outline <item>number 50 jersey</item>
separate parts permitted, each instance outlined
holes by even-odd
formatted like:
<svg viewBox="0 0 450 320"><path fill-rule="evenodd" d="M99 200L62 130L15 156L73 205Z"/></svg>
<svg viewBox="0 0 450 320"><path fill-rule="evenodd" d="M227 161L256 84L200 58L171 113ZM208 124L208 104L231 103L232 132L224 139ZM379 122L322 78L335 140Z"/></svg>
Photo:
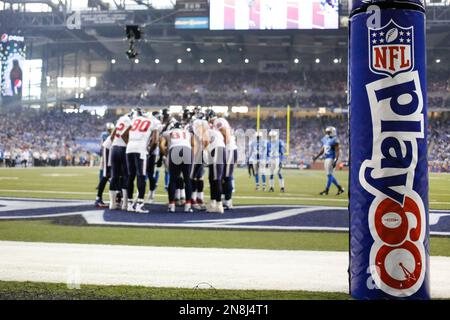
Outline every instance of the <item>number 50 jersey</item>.
<svg viewBox="0 0 450 320"><path fill-rule="evenodd" d="M126 151L126 153L140 153L142 156L147 155L147 148L151 136L153 131L157 130L159 122L156 118L152 117L148 118L149 117L139 116L133 119L129 134L129 139Z"/></svg>

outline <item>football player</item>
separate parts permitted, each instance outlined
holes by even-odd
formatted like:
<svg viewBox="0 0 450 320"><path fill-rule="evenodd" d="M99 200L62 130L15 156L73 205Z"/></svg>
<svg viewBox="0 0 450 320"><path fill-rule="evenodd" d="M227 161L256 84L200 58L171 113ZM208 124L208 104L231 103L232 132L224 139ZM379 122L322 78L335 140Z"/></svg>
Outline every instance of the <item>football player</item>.
<svg viewBox="0 0 450 320"><path fill-rule="evenodd" d="M168 158L170 178L169 185L169 192L168 197L169 199L168 212L175 212L176 201L175 194L177 186L177 179L182 175L184 181L186 193L186 201L184 207L184 212L192 212L192 189L190 176L192 161L192 155L193 137L189 131L183 128L180 122L175 122L162 136L160 142L160 152Z"/></svg>
<svg viewBox="0 0 450 320"><path fill-rule="evenodd" d="M237 160L237 149L236 138L232 134L232 129L228 121L223 117L218 117L212 121L213 127L220 132L223 136L224 141L226 146L226 152L225 165L223 179L223 188L224 200L223 205L225 210L232 209L232 201L233 183L233 179L234 167Z"/></svg>
<svg viewBox="0 0 450 320"><path fill-rule="evenodd" d="M161 112L161 118L162 128L160 131L160 135L161 137L163 133L168 130L169 124L170 126L174 119L170 116L169 110L168 108L164 108ZM167 192L170 178L168 167L167 159L165 159L161 152L159 158L157 162L157 167L159 168L163 166L164 164L164 174L165 172L164 181L164 187Z"/></svg>
<svg viewBox="0 0 450 320"><path fill-rule="evenodd" d="M111 174L110 170L111 170L110 148L112 143L111 138L111 134L114 129L114 123L107 123L106 126L107 131L102 133L102 140L101 149L102 155L101 160L102 168L100 171L100 179L99 183L97 187L97 194L95 204L96 207L101 208L107 208L108 206L103 201L102 196L107 183L109 180Z"/></svg>
<svg viewBox="0 0 450 320"><path fill-rule="evenodd" d="M282 173L282 165L284 158L285 150L285 146L284 142L279 139L279 130L271 130L269 133L270 141L268 147L268 154L270 174L269 180L270 186L269 192L274 192L275 182L274 175L277 174L281 192L285 192L285 188L284 181Z"/></svg>
<svg viewBox="0 0 450 320"><path fill-rule="evenodd" d="M153 203L154 201L157 185L157 181L159 176L159 172L156 167L157 160L160 154L159 149L159 142L152 152L149 152L147 163L147 174L149 181L149 194L147 199L147 203ZM157 125L158 135L162 132L163 126L160 120L161 116L159 111L155 111L151 114L157 121L156 127Z"/></svg>
<svg viewBox="0 0 450 320"><path fill-rule="evenodd" d="M226 155L226 145L224 135L213 124L217 117L215 113L211 108L206 113L206 118L209 122L211 127L208 132L209 142L207 150L208 156L210 195L211 200L207 210L209 212L220 213L224 213L224 209L222 199L223 188L222 187Z"/></svg>
<svg viewBox="0 0 450 320"><path fill-rule="evenodd" d="M153 152L157 144L158 134L158 120L151 115L144 114L144 112L138 108L129 131L129 136L126 150L128 173L129 176L127 189L128 203L128 212L147 213L149 211L144 209L144 199L146 187L146 172L147 166L146 164L148 152ZM134 181L136 177L137 179L138 195L137 200L133 202Z"/></svg>
<svg viewBox="0 0 450 320"><path fill-rule="evenodd" d="M192 196L194 209L203 211L207 209L204 203L204 157L203 155L209 143L209 137L208 132L210 128L208 122L204 119L204 115L200 109L196 109L194 117L190 127L194 138L194 161L191 174L193 192Z"/></svg>
<svg viewBox="0 0 450 320"><path fill-rule="evenodd" d="M336 167L339 157L339 142L337 136L336 128L330 126L325 129L326 135L322 139L322 147L317 155L312 158L314 163L320 156L324 155L325 160L324 163L324 168L326 172L327 176L327 182L326 187L324 191L320 192L320 195L328 195L331 184L334 184L338 189L337 195L343 194L344 190L335 178L333 174L334 168Z"/></svg>
<svg viewBox="0 0 450 320"><path fill-rule="evenodd" d="M126 157L126 148L128 140L129 130L132 121L133 113L130 113L122 116L117 120L115 128L111 135L112 139L111 156L111 172L110 195L110 209L115 210L119 208L119 203L118 198L122 198L121 210L128 210L128 198L127 191L128 171Z"/></svg>
<svg viewBox="0 0 450 320"><path fill-rule="evenodd" d="M258 191L260 188L260 176L262 183L262 190L265 191L266 187L266 174L267 158L267 154L268 142L263 136L263 132L256 132L256 138L251 142L250 146L250 150L249 161L253 162L253 167L255 172L255 176L256 190Z"/></svg>

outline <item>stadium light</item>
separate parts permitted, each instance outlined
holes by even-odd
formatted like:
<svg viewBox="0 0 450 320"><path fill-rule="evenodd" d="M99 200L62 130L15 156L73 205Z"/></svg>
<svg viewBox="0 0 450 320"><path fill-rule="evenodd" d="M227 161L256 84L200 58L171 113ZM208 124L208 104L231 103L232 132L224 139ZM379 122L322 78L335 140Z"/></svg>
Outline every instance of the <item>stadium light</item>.
<svg viewBox="0 0 450 320"><path fill-rule="evenodd" d="M338 58L334 58L333 62L334 64L338 64L339 63L339 59Z"/></svg>
<svg viewBox="0 0 450 320"><path fill-rule="evenodd" d="M180 58L178 58L177 61L178 64L181 64L182 63L182 59Z"/></svg>
<svg viewBox="0 0 450 320"><path fill-rule="evenodd" d="M249 106L232 106L231 111L233 113L248 113L249 108L247 107Z"/></svg>
<svg viewBox="0 0 450 320"><path fill-rule="evenodd" d="M136 65L137 64L139 63L139 59L136 58L134 61Z"/></svg>
<svg viewBox="0 0 450 320"><path fill-rule="evenodd" d="M221 114L228 113L229 107L227 106L211 106L211 108L214 112L219 113Z"/></svg>
<svg viewBox="0 0 450 320"><path fill-rule="evenodd" d="M111 64L115 64L116 62L116 60L115 59L111 59Z"/></svg>
<svg viewBox="0 0 450 320"><path fill-rule="evenodd" d="M93 77L95 76L89 78L89 86L92 87L96 87L97 83L97 77Z"/></svg>
<svg viewBox="0 0 450 320"><path fill-rule="evenodd" d="M247 58L244 60L245 64L248 64L249 63L249 59Z"/></svg>
<svg viewBox="0 0 450 320"><path fill-rule="evenodd" d="M316 58L315 61L316 64L320 63L320 59L318 58Z"/></svg>
<svg viewBox="0 0 450 320"><path fill-rule="evenodd" d="M159 64L160 62L161 61L157 58L154 60L155 64Z"/></svg>
<svg viewBox="0 0 450 320"><path fill-rule="evenodd" d="M297 58L295 58L294 61L295 64L298 64L299 63L299 59Z"/></svg>
<svg viewBox="0 0 450 320"><path fill-rule="evenodd" d="M186 49L187 52L191 52L191 48L189 47L187 48Z"/></svg>
<svg viewBox="0 0 450 320"><path fill-rule="evenodd" d="M220 65L221 64L223 60L220 58L218 58L217 61Z"/></svg>
<svg viewBox="0 0 450 320"><path fill-rule="evenodd" d="M183 110L183 106L179 105L172 105L170 106L169 107L169 113L173 114L173 113L177 114L175 113L181 113Z"/></svg>
<svg viewBox="0 0 450 320"><path fill-rule="evenodd" d="M202 65L205 61L204 59L200 59L199 61Z"/></svg>
<svg viewBox="0 0 450 320"><path fill-rule="evenodd" d="M441 59L436 59L435 63L436 62L438 65L441 61Z"/></svg>

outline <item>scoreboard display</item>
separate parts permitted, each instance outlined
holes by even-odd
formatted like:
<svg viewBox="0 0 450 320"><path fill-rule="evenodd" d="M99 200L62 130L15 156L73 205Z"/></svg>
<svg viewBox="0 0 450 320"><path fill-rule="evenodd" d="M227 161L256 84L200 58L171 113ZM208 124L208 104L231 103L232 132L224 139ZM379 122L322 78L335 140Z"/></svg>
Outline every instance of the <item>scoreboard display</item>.
<svg viewBox="0 0 450 320"><path fill-rule="evenodd" d="M176 8L177 14L175 18L175 29L209 29L209 7L208 0L178 0L176 3Z"/></svg>
<svg viewBox="0 0 450 320"><path fill-rule="evenodd" d="M210 30L261 30L272 29L276 30L297 29L335 29L339 28L339 0L210 0Z"/></svg>

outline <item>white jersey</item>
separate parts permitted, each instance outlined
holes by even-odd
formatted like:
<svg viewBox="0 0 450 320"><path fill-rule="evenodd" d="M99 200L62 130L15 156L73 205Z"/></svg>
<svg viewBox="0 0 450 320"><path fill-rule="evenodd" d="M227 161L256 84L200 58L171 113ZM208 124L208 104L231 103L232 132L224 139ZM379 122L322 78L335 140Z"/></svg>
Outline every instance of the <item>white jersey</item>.
<svg viewBox="0 0 450 320"><path fill-rule="evenodd" d="M115 127L116 129L114 141L113 140L112 146L116 146L125 147L126 145L125 141L123 140L122 136L125 132L131 125L131 120L128 115L127 115L120 117L117 122Z"/></svg>
<svg viewBox="0 0 450 320"><path fill-rule="evenodd" d="M176 128L178 129L173 129L165 132L164 137L166 138L169 150L173 148L174 147L186 147L191 148L191 134L188 130L184 129L180 129Z"/></svg>
<svg viewBox="0 0 450 320"><path fill-rule="evenodd" d="M228 145L226 146L227 148L227 150L229 150L233 151L238 149L237 143L236 141L236 137L235 135L231 135L230 137L230 141Z"/></svg>
<svg viewBox="0 0 450 320"><path fill-rule="evenodd" d="M139 116L134 118L129 132L129 139L128 144L126 149L126 153L140 153L142 157L148 153L147 148L153 131L157 129L158 121L155 117L149 117Z"/></svg>
<svg viewBox="0 0 450 320"><path fill-rule="evenodd" d="M111 149L112 145L111 136L108 136L102 144L102 146L103 148L108 150Z"/></svg>
<svg viewBox="0 0 450 320"><path fill-rule="evenodd" d="M231 133L231 127L228 121L224 118L217 118L213 123L213 127L219 131L224 127L229 134L229 140L226 146L227 150L237 150L236 139Z"/></svg>
<svg viewBox="0 0 450 320"><path fill-rule="evenodd" d="M209 140L208 150L210 151L218 147L226 147L225 145L224 138L221 132L213 128L208 130L209 134L210 142Z"/></svg>
<svg viewBox="0 0 450 320"><path fill-rule="evenodd" d="M230 130L231 130L231 127L228 121L224 118L218 118L213 121L213 127L219 130L223 128Z"/></svg>
<svg viewBox="0 0 450 320"><path fill-rule="evenodd" d="M210 129L208 122L205 120L199 119L195 119L197 120L194 120L191 126L193 132L196 137L201 138L202 135Z"/></svg>

